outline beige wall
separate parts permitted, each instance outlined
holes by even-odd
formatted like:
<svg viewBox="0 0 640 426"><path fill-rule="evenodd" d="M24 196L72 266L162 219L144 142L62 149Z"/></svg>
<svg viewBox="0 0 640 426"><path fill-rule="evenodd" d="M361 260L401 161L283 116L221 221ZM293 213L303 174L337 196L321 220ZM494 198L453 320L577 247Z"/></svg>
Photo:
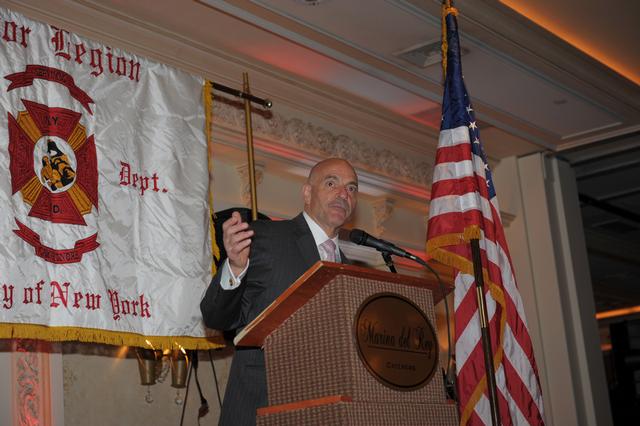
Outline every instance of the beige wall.
<svg viewBox="0 0 640 426"><path fill-rule="evenodd" d="M200 401L193 374L187 400L185 389L178 390L170 386L171 382L171 372L167 374L164 382L149 386L141 386L135 355L121 358L116 355L119 349L100 346L90 348L86 345L76 345L72 349L69 344L68 350L75 352L63 355L64 379L64 409L66 426L146 425L171 426L180 424L184 401L186 404L184 425L196 425ZM219 407L212 368L206 351L201 353L198 377L205 397L208 401L210 413L202 419L202 424L215 424L219 413ZM228 350L212 351L221 392L224 392L231 357ZM153 400L150 404L145 401L148 390ZM176 398L183 400L183 404L176 404Z"/></svg>

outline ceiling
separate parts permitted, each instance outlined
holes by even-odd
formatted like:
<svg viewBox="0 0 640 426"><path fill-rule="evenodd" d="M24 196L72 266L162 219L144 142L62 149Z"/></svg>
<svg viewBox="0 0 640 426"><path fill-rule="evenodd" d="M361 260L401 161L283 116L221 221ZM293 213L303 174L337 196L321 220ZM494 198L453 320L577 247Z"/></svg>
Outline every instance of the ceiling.
<svg viewBox="0 0 640 426"><path fill-rule="evenodd" d="M598 310L640 304L640 133L640 1L622 0L615 3L603 0L462 0L454 2L458 10L465 79L481 127L485 150L492 160L544 151L561 157L573 165L577 176ZM435 135L439 127L442 74L438 54L441 33L440 0L136 0L51 0L61 12L71 4L159 32L193 46L202 46L250 64L254 72L276 72L336 98L343 98ZM18 1L0 0L9 7L16 3L36 11L43 5L35 0ZM277 105L278 94L257 86L254 93L272 98ZM178 50L172 52L178 60L182 53Z"/></svg>
<svg viewBox="0 0 640 426"><path fill-rule="evenodd" d="M636 1L628 1L616 2L614 10L613 3L605 1L558 0L501 0L502 3L522 14L549 31L636 83L640 85L640 51L631 44L639 38L640 30L637 24L640 13L640 3Z"/></svg>
<svg viewBox="0 0 640 426"><path fill-rule="evenodd" d="M426 125L438 128L439 123L442 74L438 54L441 29L439 1L386 0L318 1L290 0L264 0L242 1L200 0L201 4L226 13L235 18L233 35L227 46L273 66L325 85L342 90ZM484 128L489 153L497 158L544 149L560 151L612 135L617 135L640 129L640 90L638 86L500 3L474 0L457 2L463 47L466 53L463 59L465 80ZM638 25L628 25L628 32L640 39ZM622 52L619 61L625 61L633 52ZM428 51L435 49L434 61L428 61ZM583 25L567 17L573 28ZM245 32L242 24L250 24L254 30ZM634 1L627 1L635 9L640 8ZM600 25L604 34L611 26ZM635 61L640 62L640 53L635 51ZM409 58L416 60L424 66L409 62Z"/></svg>

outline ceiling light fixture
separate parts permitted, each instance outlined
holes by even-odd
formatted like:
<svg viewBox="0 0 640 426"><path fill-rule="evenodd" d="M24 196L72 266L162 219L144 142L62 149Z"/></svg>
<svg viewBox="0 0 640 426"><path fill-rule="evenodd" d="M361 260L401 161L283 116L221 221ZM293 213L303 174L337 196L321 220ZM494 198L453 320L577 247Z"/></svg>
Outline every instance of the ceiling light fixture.
<svg viewBox="0 0 640 426"><path fill-rule="evenodd" d="M309 6L315 6L320 4L326 2L326 0L294 0L298 3Z"/></svg>
<svg viewBox="0 0 640 426"><path fill-rule="evenodd" d="M392 54L393 55L421 68L426 68L432 65L441 63L442 59L442 42L440 38L421 43L399 51ZM470 51L466 48L461 46L460 51L462 57Z"/></svg>
<svg viewBox="0 0 640 426"><path fill-rule="evenodd" d="M597 313L596 315L596 319L599 320L610 318L635 314L640 313L640 305L637 306L606 311Z"/></svg>

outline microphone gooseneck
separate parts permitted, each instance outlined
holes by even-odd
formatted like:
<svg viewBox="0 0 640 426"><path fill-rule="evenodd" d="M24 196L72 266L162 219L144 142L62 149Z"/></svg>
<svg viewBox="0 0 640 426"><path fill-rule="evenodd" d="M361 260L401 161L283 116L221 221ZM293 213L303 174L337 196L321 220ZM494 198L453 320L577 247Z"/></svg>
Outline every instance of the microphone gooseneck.
<svg viewBox="0 0 640 426"><path fill-rule="evenodd" d="M422 261L418 257L401 248L400 248L389 242L372 236L364 231L359 229L351 229L349 236L350 241L356 244L374 248L381 252L386 252L400 257L404 257L418 262Z"/></svg>

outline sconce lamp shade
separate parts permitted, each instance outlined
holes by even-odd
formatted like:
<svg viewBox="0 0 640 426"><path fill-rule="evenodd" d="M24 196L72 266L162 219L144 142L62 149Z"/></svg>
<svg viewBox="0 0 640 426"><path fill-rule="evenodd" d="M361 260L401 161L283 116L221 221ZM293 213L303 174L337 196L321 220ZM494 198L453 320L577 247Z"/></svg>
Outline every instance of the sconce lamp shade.
<svg viewBox="0 0 640 426"><path fill-rule="evenodd" d="M136 348L137 359L141 383L143 385L151 385L155 384L158 373L158 362L162 356L162 352L151 349L141 348Z"/></svg>
<svg viewBox="0 0 640 426"><path fill-rule="evenodd" d="M171 386L178 389L186 387L187 375L189 367L189 360L185 353L181 350L177 349L172 351L171 358L171 377L172 379Z"/></svg>

